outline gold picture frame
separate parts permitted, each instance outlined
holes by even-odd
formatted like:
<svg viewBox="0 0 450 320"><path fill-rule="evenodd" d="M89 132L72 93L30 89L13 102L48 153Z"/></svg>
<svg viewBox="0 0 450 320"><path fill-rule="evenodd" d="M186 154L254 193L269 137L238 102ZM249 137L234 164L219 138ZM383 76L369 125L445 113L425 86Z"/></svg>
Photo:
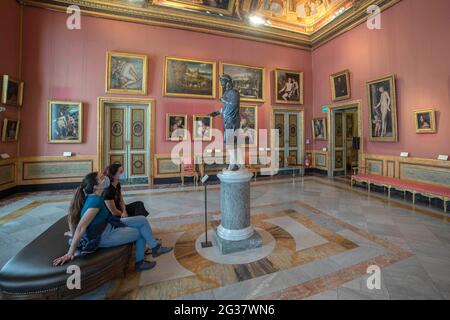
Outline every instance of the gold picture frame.
<svg viewBox="0 0 450 320"><path fill-rule="evenodd" d="M392 142L398 142L397 111L396 94L395 79L395 75L390 75L373 80L367 82L366 87L367 85L369 128L369 141ZM383 100L387 100L389 103L389 110L385 112L386 116L384 127L383 124L383 115L381 111L381 95L383 95L380 89L383 86L383 92L385 92ZM378 98L379 99L374 101L374 98Z"/></svg>
<svg viewBox="0 0 450 320"><path fill-rule="evenodd" d="M333 102L349 99L351 96L350 73L351 72L347 69L335 73L330 76L330 80L331 98Z"/></svg>
<svg viewBox="0 0 450 320"><path fill-rule="evenodd" d="M23 94L24 82L17 80L12 78L7 75L3 75L0 79L1 84L0 89L1 87L1 92L0 101L2 104L11 106L20 107L23 105Z"/></svg>
<svg viewBox="0 0 450 320"><path fill-rule="evenodd" d="M60 143L64 144L75 143L82 143L83 139L83 104L79 101L48 101L48 143Z"/></svg>
<svg viewBox="0 0 450 320"><path fill-rule="evenodd" d="M188 118L187 114L170 113L166 113L166 140L169 141L186 141L188 138ZM183 136L178 136L178 138L172 137L173 133L176 130L184 130ZM175 124L178 120L182 120L182 124L184 125L184 128L179 128L172 130L173 125L174 126L180 126Z"/></svg>
<svg viewBox="0 0 450 320"><path fill-rule="evenodd" d="M201 114L195 114L193 115L192 124L193 122L192 128L192 132L193 140L196 141L210 141L212 140L213 118L212 116ZM198 125L198 120L202 121L202 125L200 128ZM201 129L201 134L199 135L197 134L199 129L200 131ZM205 125L205 119L209 119Z"/></svg>
<svg viewBox="0 0 450 320"><path fill-rule="evenodd" d="M311 120L312 122L312 126L313 140L316 141L326 141L328 136L327 129L327 119L326 117L323 117L319 118L315 118ZM320 121L321 122L321 126L319 126Z"/></svg>
<svg viewBox="0 0 450 320"><path fill-rule="evenodd" d="M106 54L106 76L105 89L106 93L122 94L147 95L148 63L148 59L147 55L116 52L112 52L108 51ZM121 67L121 71L116 71L116 67L119 68L118 63L122 64L126 63L126 67ZM123 69L128 70L126 75L124 73ZM129 81L125 83L121 83L126 80ZM122 73L119 77L118 73L120 72Z"/></svg>
<svg viewBox="0 0 450 320"><path fill-rule="evenodd" d="M234 87L241 93L240 101L247 102L265 102L266 99L265 94L266 89L265 78L265 68L263 67L254 66L221 62L219 66L220 70L220 75L226 74L230 75L233 80ZM259 80L260 84L256 84L261 94L258 93L258 97L254 98L250 97L245 97L250 95L243 91L245 90L240 88L238 84L236 84L236 80L234 75L230 71L232 70L224 70L228 67L239 69L239 68L244 69L249 69L258 70L261 74L261 79ZM222 96L223 94L221 85L219 88L219 95Z"/></svg>
<svg viewBox="0 0 450 320"><path fill-rule="evenodd" d="M154 4L168 7L184 9L188 9L205 12L210 12L223 15L232 16L233 14L234 7L236 0L230 0L226 8L219 8L202 4L202 2L198 0L196 4L195 1L183 0L154 0L153 3Z"/></svg>
<svg viewBox="0 0 450 320"><path fill-rule="evenodd" d="M201 99L216 99L217 75L217 63L213 61L187 58L171 57L166 56L164 60L163 85L163 96L170 97L198 98ZM169 74L174 68L168 65L174 62L178 62L179 63L178 67L189 69L197 66L197 70L191 71L193 79L190 80L190 87L182 88L176 79L176 78L187 75L183 73L177 75ZM210 70L207 68L203 70L203 76L200 71L202 65L206 65L210 66ZM206 88L202 88L202 86L206 86Z"/></svg>
<svg viewBox="0 0 450 320"><path fill-rule="evenodd" d="M245 138L245 145L251 147L256 147L258 144L258 106L250 104L240 104L240 129L244 130L244 134L247 134L247 129L253 130L254 134L253 143L249 143L252 139ZM249 112L250 118L244 114L248 110L254 110Z"/></svg>
<svg viewBox="0 0 450 320"><path fill-rule="evenodd" d="M2 142L13 142L18 140L18 138L20 127L20 120L11 120L7 118L4 118L3 120L2 137L2 139L1 137Z"/></svg>
<svg viewBox="0 0 450 320"><path fill-rule="evenodd" d="M419 110L414 110L414 120L416 129L416 133L436 133L436 123L435 110L433 109L417 109ZM422 124L419 123L422 122Z"/></svg>
<svg viewBox="0 0 450 320"><path fill-rule="evenodd" d="M280 104L291 104L302 105L304 102L304 86L303 77L304 73L300 71L289 70L285 69L276 68L274 71L274 93L275 103ZM289 77L293 78L297 83L297 93L295 96L295 85L294 88L294 93L290 93L293 91L282 90L286 87L279 88L282 84ZM297 97L297 99L294 98Z"/></svg>

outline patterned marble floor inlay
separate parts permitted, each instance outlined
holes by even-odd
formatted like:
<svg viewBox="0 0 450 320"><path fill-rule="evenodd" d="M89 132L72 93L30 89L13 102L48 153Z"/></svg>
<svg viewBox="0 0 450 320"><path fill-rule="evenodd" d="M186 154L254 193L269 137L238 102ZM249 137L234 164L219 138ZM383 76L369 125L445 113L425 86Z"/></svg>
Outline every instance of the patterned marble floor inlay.
<svg viewBox="0 0 450 320"><path fill-rule="evenodd" d="M204 249L199 246L204 236L203 189L191 186L163 189L140 189L130 188L124 192L125 202L143 201L150 214L149 220L156 235L168 246L174 246L174 251L154 259L157 263L156 268L141 273L133 272L133 260L125 277L109 282L79 299L340 299L450 299L450 215L420 203L413 204L402 199L392 198L356 187L351 188L343 181L314 177L283 178L263 180L251 183L251 210L252 222L265 240L262 248L226 256L219 255L215 247ZM70 191L22 194L0 201L0 267L37 236L66 214L72 195ZM211 232L220 222L220 190L218 185L212 185L208 190L208 227ZM381 289L370 290L365 283L368 277L367 268L373 264L381 268ZM209 232L208 238L214 242L213 233Z"/></svg>
<svg viewBox="0 0 450 320"><path fill-rule="evenodd" d="M170 258L158 260L158 267L153 270L143 272L139 283L132 285L134 275L129 278L116 280L121 284L115 284L106 296L110 298L133 299L172 299L242 283L284 271L302 271L302 266L307 266L303 269L308 271L307 265L320 260L328 259L340 254L347 254L349 261L356 259L359 255L352 255L352 251L359 249L359 245L334 231L340 229L347 229L365 237L368 241L380 244L383 248L384 255L379 251L374 251L374 257L367 257L385 265L395 260L400 260L409 255L406 251L356 228L350 226L321 212L302 205L296 208L252 215L252 221L256 228L268 233L274 240L274 248L264 256L259 257L258 253L248 252L247 255L260 258L253 262L229 263L221 263L208 258L206 254L200 254L198 248L199 240L204 235L203 224L199 223L180 225L164 229L158 229L154 231L164 239L168 234L172 237L177 236L175 241L174 256L176 263ZM348 271L343 280L351 280L363 271L359 265L347 267ZM300 279L292 280L286 279L283 290L301 283ZM337 284L339 279L336 275L328 285ZM336 262L336 272L342 271ZM166 268L173 269L169 273ZM233 257L239 262L238 257ZM330 227L333 223L335 228Z"/></svg>

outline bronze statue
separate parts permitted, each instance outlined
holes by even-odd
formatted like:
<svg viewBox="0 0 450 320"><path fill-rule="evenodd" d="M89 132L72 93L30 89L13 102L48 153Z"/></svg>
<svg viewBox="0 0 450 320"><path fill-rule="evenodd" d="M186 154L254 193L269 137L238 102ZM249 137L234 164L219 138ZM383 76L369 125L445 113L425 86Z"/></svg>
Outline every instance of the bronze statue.
<svg viewBox="0 0 450 320"><path fill-rule="evenodd" d="M228 170L235 171L240 169L243 163L242 150L237 145L238 140L237 137L237 133L240 128L240 94L238 90L234 89L231 76L225 74L220 77L221 86L222 86L223 95L220 99L224 105L220 111L213 112L210 115L214 117L220 114L222 115L222 119L224 130L224 141L227 146L227 149L229 153L230 161L228 168Z"/></svg>

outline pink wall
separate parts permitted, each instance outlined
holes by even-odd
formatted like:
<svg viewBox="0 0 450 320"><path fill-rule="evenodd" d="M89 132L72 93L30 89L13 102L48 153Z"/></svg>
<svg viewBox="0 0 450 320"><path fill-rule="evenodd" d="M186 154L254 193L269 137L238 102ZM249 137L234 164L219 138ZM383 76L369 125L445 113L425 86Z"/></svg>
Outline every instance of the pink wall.
<svg viewBox="0 0 450 320"><path fill-rule="evenodd" d="M19 76L19 56L20 10L18 3L14 0L2 0L0 3L0 41L1 45L0 56L0 75L6 74L17 79ZM7 153L12 157L16 157L17 151L17 143L14 142L2 143L0 138L0 153ZM18 118L18 108L8 106L6 112L0 113L0 128L3 128L3 119L6 118L14 120Z"/></svg>
<svg viewBox="0 0 450 320"><path fill-rule="evenodd" d="M349 69L351 73L352 99L362 99L365 152L382 154L397 155L402 151L410 151L410 156L436 158L438 154L450 154L450 15L450 0L440 0L426 1L420 0L404 0L381 14L382 30L370 30L363 24L319 48L312 53L313 71L313 113L316 118L322 116L321 106L331 104L329 81L329 75L344 69ZM368 120L366 86L366 81L384 76L390 74L396 74L398 127L399 141L396 143L368 142ZM430 107L437 109L437 134L416 134L412 110ZM323 143L316 143L313 148L320 149L327 145Z"/></svg>
<svg viewBox="0 0 450 320"><path fill-rule="evenodd" d="M134 53L147 54L149 58L149 80L148 97L156 99L156 153L169 153L176 143L165 141L165 114L171 112L185 113L189 115L207 113L219 109L222 104L217 100L166 98L162 96L163 61L165 56L187 57L247 64L266 67L266 91L267 102L259 107L259 118L260 128L267 128L269 124L269 111L272 86L272 70L277 67L304 71L305 85L305 109L309 111L312 105L312 89L311 56L310 52L250 41L166 28L82 16L82 30L68 31L65 26L67 15L37 8L24 7L24 49L23 72L27 89L24 110L21 149L21 156L61 155L63 151L71 151L80 154L96 154L97 133L97 121L96 117L97 97L105 95L105 55L108 50ZM85 110L84 123L84 143L71 145L57 145L47 143L47 100L83 100ZM218 116L214 121L214 127L221 127L221 120ZM193 118L189 117L189 128Z"/></svg>

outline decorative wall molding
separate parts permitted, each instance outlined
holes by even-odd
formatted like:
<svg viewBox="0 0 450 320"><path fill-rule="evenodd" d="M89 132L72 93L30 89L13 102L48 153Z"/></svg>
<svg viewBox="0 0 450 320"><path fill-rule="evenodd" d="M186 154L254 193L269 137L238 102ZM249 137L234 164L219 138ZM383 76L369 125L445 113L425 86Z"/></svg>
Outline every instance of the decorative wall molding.
<svg viewBox="0 0 450 320"><path fill-rule="evenodd" d="M22 4L65 12L69 5L79 5L83 14L110 19L176 28L224 36L253 40L285 46L304 49L313 49L320 46L343 33L348 31L366 21L369 15L367 8L371 5L376 5L384 11L402 0L360 0L357 5L348 10L343 14L312 34L291 31L283 29L265 26L252 26L243 19L236 17L222 17L201 12L181 10L148 4L141 6L135 6L121 2L100 0L18 0Z"/></svg>
<svg viewBox="0 0 450 320"><path fill-rule="evenodd" d="M154 158L154 170L155 168L154 177L157 178L167 178L180 177L181 175L181 167L180 165L173 162L170 154L156 154Z"/></svg>
<svg viewBox="0 0 450 320"><path fill-rule="evenodd" d="M328 171L329 165L329 160L328 151L324 151L312 150L312 167L318 169L326 171Z"/></svg>
<svg viewBox="0 0 450 320"><path fill-rule="evenodd" d="M396 156L377 154L364 154L363 157L367 173L377 174L390 177L402 179L412 180L446 186L450 186L450 161L443 161L434 159L422 158L407 158Z"/></svg>
<svg viewBox="0 0 450 320"><path fill-rule="evenodd" d="M0 191L1 191L12 188L16 186L17 174L17 159L15 158L9 158L11 159L0 160Z"/></svg>
<svg viewBox="0 0 450 320"><path fill-rule="evenodd" d="M97 155L78 155L70 158L65 157L55 156L27 157L22 157L18 159L17 185L48 184L74 182L80 182L83 177L88 173L97 170Z"/></svg>

